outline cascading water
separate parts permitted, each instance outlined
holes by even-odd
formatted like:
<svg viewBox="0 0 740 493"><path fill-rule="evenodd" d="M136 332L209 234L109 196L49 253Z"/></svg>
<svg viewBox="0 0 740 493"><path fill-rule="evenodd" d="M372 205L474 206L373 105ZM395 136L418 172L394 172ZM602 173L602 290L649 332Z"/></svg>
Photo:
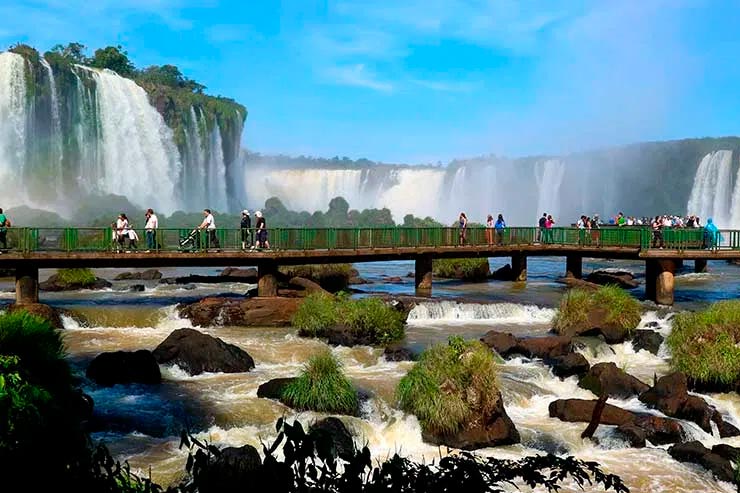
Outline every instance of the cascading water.
<svg viewBox="0 0 740 493"><path fill-rule="evenodd" d="M728 222L731 217L731 193L732 151L720 150L706 155L701 161L697 169L687 207L687 214L698 215L702 221L711 217L720 228L729 226ZM740 192L736 191L735 196Z"/></svg>
<svg viewBox="0 0 740 493"><path fill-rule="evenodd" d="M56 188L57 197L63 196L63 155L62 134L60 112L58 92L54 75L52 68L45 58L41 58L40 62L47 72L51 101L51 121L49 151L49 166L50 176L47 177Z"/></svg>
<svg viewBox="0 0 740 493"><path fill-rule="evenodd" d="M226 172L221 134L218 124L214 124L214 128L211 132L210 137L208 168L207 180L208 198L211 208L221 211L227 210L226 177Z"/></svg>
<svg viewBox="0 0 740 493"><path fill-rule="evenodd" d="M14 186L3 186L6 192L17 190L16 186L23 173L26 161L26 89L24 73L25 61L23 57L14 53L6 52L0 54L0 177L4 183Z"/></svg>
<svg viewBox="0 0 740 493"><path fill-rule="evenodd" d="M560 200L561 202L560 188L565 172L565 166L564 162L558 159L550 159L537 163L535 167L535 175L538 191L537 216L542 213L548 213L558 220L560 216Z"/></svg>

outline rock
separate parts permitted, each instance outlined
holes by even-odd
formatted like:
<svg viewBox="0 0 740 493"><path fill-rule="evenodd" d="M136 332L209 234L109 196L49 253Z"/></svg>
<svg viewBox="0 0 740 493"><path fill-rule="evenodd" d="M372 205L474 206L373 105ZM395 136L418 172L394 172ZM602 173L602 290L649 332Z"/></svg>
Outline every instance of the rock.
<svg viewBox="0 0 740 493"><path fill-rule="evenodd" d="M88 367L86 373L87 377L102 386L111 386L117 384L139 383L146 384L157 384L161 382L161 375L159 367L155 358L149 350L139 350L134 352L119 351L102 353L95 357Z"/></svg>
<svg viewBox="0 0 740 493"><path fill-rule="evenodd" d="M555 376L562 378L566 378L575 375L581 375L589 371L590 365L584 356L579 353L573 352L564 356L560 356L546 360L546 363L550 365Z"/></svg>
<svg viewBox="0 0 740 493"><path fill-rule="evenodd" d="M728 460L733 463L737 462L738 459L740 459L740 448L736 447L726 444L717 444L712 447L711 451L716 454Z"/></svg>
<svg viewBox="0 0 740 493"><path fill-rule="evenodd" d="M559 336L532 337L526 338L518 338L509 333L505 333L492 330L487 333L479 340L493 349L502 357L507 357L514 354L519 354L529 358L539 358L544 359L562 356L569 353L571 349L571 338Z"/></svg>
<svg viewBox="0 0 740 493"><path fill-rule="evenodd" d="M645 430L647 440L656 445L680 442L684 440L685 433L679 421L674 419L645 414L638 414L634 421L635 425Z"/></svg>
<svg viewBox="0 0 740 493"><path fill-rule="evenodd" d="M652 322L648 322L646 325L647 328L656 328L660 326L660 324L659 323L655 321L650 321Z"/></svg>
<svg viewBox="0 0 740 493"><path fill-rule="evenodd" d="M597 270L589 274L586 278L586 281L601 285L616 285L626 289L632 289L639 286L639 282L635 281L633 275L628 272L616 272Z"/></svg>
<svg viewBox="0 0 740 493"><path fill-rule="evenodd" d="M551 402L548 409L550 417L555 417L563 421L570 422L590 422L596 402L595 400L569 399L559 399ZM621 425L634 422L635 418L634 413L612 405L606 404L601 417L600 424L609 425Z"/></svg>
<svg viewBox="0 0 740 493"><path fill-rule="evenodd" d="M383 355L386 361L392 361L396 362L403 361L414 361L416 358L415 354L408 348L397 345L392 345L385 348Z"/></svg>
<svg viewBox="0 0 740 493"><path fill-rule="evenodd" d="M488 276L489 278L495 280L508 281L512 281L514 278L514 273L512 268L510 264L505 264L504 266L496 270Z"/></svg>
<svg viewBox="0 0 740 493"><path fill-rule="evenodd" d="M698 396L688 394L688 385L686 376L681 371L661 377L653 387L645 391L639 396L639 400L669 416L694 422L708 433L712 433L712 422L716 423L722 437L737 436L740 432L736 427L724 421L720 413L703 399Z"/></svg>
<svg viewBox="0 0 740 493"><path fill-rule="evenodd" d="M128 287L128 291L133 292L144 292L145 290L145 286L142 284L134 284Z"/></svg>
<svg viewBox="0 0 740 493"><path fill-rule="evenodd" d="M630 336L630 329L622 327L617 321L608 321L608 314L607 309L599 307L589 310L585 319L565 328L559 329L560 335L569 337L595 335L602 335L608 344L622 343Z"/></svg>
<svg viewBox="0 0 740 493"><path fill-rule="evenodd" d="M671 446L668 450L669 454L676 460L682 462L689 462L698 464L711 471L717 479L729 482L734 482L734 471L729 460L711 451L705 447L698 441L690 441L692 442L681 443Z"/></svg>
<svg viewBox="0 0 740 493"><path fill-rule="evenodd" d="M595 395L600 395L605 392L609 397L628 398L634 395L638 395L647 390L649 386L618 368L615 364L611 363L599 363L591 367L586 375L582 377L579 383L581 387L592 391Z"/></svg>
<svg viewBox="0 0 740 493"><path fill-rule="evenodd" d="M246 372L254 368L254 361L248 353L239 347L193 329L184 328L173 331L153 352L156 361L161 364L175 364L191 375L196 375L206 372L215 372L231 373Z"/></svg>
<svg viewBox="0 0 740 493"><path fill-rule="evenodd" d="M208 283L208 284L233 282L234 283L258 283L257 275L253 277L244 272L239 275L232 276L220 275L197 275L193 274L186 276L171 278L163 278L159 280L159 284L175 284Z"/></svg>
<svg viewBox="0 0 740 493"><path fill-rule="evenodd" d="M357 285L370 284L370 282L364 278L357 276L353 276L348 279L348 285Z"/></svg>
<svg viewBox="0 0 740 493"><path fill-rule="evenodd" d="M102 278L96 278L95 282L85 285L74 283L66 283L61 281L58 274L53 274L46 280L39 283L39 290L42 291L54 292L86 289L93 290L98 290L112 287L112 283Z"/></svg>
<svg viewBox="0 0 740 493"><path fill-rule="evenodd" d="M482 448L519 443L520 435L513 422L506 413L500 393L498 393L496 404L492 410L473 409L472 416L459 432L449 435L440 435L423 432L423 438L425 442L466 450L472 450Z"/></svg>
<svg viewBox="0 0 740 493"><path fill-rule="evenodd" d="M376 344L376 339L373 333L355 330L348 326L341 324L339 324L327 330L327 343L331 345L351 347L358 345L364 345L371 346Z"/></svg>
<svg viewBox="0 0 740 493"><path fill-rule="evenodd" d="M403 281L404 280L400 277L396 276L389 276L391 277L385 276L383 279L384 282L391 283L402 283Z"/></svg>
<svg viewBox="0 0 740 493"><path fill-rule="evenodd" d="M224 298L211 297L203 299L195 303L178 306L180 316L187 318L196 326L211 326L215 325L230 326L247 326L276 327L289 326L293 316L302 302L302 298L273 297Z"/></svg>
<svg viewBox="0 0 740 493"><path fill-rule="evenodd" d="M662 335L652 330L645 329L635 330L632 341L632 345L635 351L639 351L641 349L647 350L656 356L664 339Z"/></svg>
<svg viewBox="0 0 740 493"><path fill-rule="evenodd" d="M261 460L259 452L252 445L245 445L241 447L225 447L220 454L211 459L203 469L199 471L198 480L198 491L202 493L235 493L249 489L249 486L256 486L262 483L263 477L257 475L261 470Z"/></svg>
<svg viewBox="0 0 740 493"><path fill-rule="evenodd" d="M117 281L122 280L157 280L162 278L162 273L155 269L150 269L140 272L125 272L119 274L113 279Z"/></svg>
<svg viewBox="0 0 740 493"><path fill-rule="evenodd" d="M576 278L572 277L564 277L560 278L555 281L561 284L565 284L569 288L579 288L589 290L596 290L600 288L600 285L581 279Z"/></svg>
<svg viewBox="0 0 740 493"><path fill-rule="evenodd" d="M340 458L344 458L348 460L354 456L355 448L354 441L351 434L343 422L339 419L335 417L327 417L311 425L308 432L317 440L321 443L331 446L332 456Z"/></svg>
<svg viewBox="0 0 740 493"><path fill-rule="evenodd" d="M289 281L289 285L295 287L299 288L303 290L308 294L317 293L322 293L328 295L332 294L324 289L317 283L308 279L303 278L299 277L294 277Z"/></svg>
<svg viewBox="0 0 740 493"><path fill-rule="evenodd" d="M63 329L64 327L61 316L60 310L57 309L45 304L39 303L16 304L14 303L7 306L7 311L10 313L18 311L24 311L30 314L41 318L47 321L56 329Z"/></svg>
<svg viewBox="0 0 740 493"><path fill-rule="evenodd" d="M256 283L258 279L258 270L255 268L242 268L226 267L220 274L221 277L231 278L232 279L237 278L242 280L242 282L252 283Z"/></svg>
<svg viewBox="0 0 740 493"><path fill-rule="evenodd" d="M617 435L623 438L634 448L644 448L646 445L646 431L633 423L626 423L617 427L616 432Z"/></svg>
<svg viewBox="0 0 740 493"><path fill-rule="evenodd" d="M290 377L286 378L278 378L272 379L262 384L258 387L257 396L261 398L266 398L276 400L281 400L283 391L286 386L296 379L295 377Z"/></svg>

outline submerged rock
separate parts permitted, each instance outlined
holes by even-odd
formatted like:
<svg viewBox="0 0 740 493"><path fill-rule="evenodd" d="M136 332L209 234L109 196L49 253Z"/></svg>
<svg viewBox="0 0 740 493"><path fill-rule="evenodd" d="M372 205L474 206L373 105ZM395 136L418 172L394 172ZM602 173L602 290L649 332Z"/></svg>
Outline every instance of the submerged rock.
<svg viewBox="0 0 740 493"><path fill-rule="evenodd" d="M695 463L700 465L712 472L717 479L729 482L735 482L735 473L729 460L711 451L698 441L693 441L674 445L668 449L669 454L677 461Z"/></svg>
<svg viewBox="0 0 740 493"><path fill-rule="evenodd" d="M600 285L616 285L626 289L632 289L639 286L639 282L636 281L632 273L624 271L611 271L595 270L586 277L586 281Z"/></svg>
<svg viewBox="0 0 740 493"><path fill-rule="evenodd" d="M575 375L581 375L589 371L590 365L584 356L579 353L573 352L564 356L560 356L547 360L546 363L550 365L555 375L562 378L566 378Z"/></svg>
<svg viewBox="0 0 740 493"><path fill-rule="evenodd" d="M196 326L250 326L273 327L290 326L292 318L302 301L303 298L275 297L221 298L209 297L192 304L180 305L178 309L180 316L189 319Z"/></svg>
<svg viewBox="0 0 740 493"><path fill-rule="evenodd" d="M151 351L145 350L139 350L133 352L121 351L101 353L93 359L86 371L86 376L101 386L112 386L118 384L140 383L145 384L157 384L161 382L161 375L159 367Z"/></svg>
<svg viewBox="0 0 740 493"><path fill-rule="evenodd" d="M657 355L660 347L664 339L662 335L655 331L646 329L635 330L632 341L632 345L635 351L639 351L641 348L653 354Z"/></svg>
<svg viewBox="0 0 740 493"><path fill-rule="evenodd" d="M557 336L529 337L519 338L510 333L504 333L493 330L486 333L480 340L482 342L493 349L502 357L508 357L514 355L520 355L530 358L538 358L545 359L563 356L571 352L571 345L572 339L569 337Z"/></svg>
<svg viewBox="0 0 740 493"><path fill-rule="evenodd" d="M383 355L387 361L392 361L396 362L403 361L413 361L416 359L416 355L408 348L397 345L391 345L384 349Z"/></svg>
<svg viewBox="0 0 740 493"><path fill-rule="evenodd" d="M191 375L197 375L204 372L215 372L232 373L247 372L255 367L254 361L248 353L239 347L193 329L184 328L173 331L153 352L157 362L161 364L175 364Z"/></svg>

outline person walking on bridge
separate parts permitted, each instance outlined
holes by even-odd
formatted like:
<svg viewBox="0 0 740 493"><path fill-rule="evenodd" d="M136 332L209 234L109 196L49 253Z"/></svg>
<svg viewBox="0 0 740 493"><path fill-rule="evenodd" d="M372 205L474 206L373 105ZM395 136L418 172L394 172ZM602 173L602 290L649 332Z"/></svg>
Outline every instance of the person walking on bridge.
<svg viewBox="0 0 740 493"><path fill-rule="evenodd" d="M213 215L210 209L204 209L203 213L204 215L204 220L198 227L199 231L204 229L207 231L206 244L206 252L208 248L215 247L217 252L220 252L220 244L218 238L216 234L216 229L215 220Z"/></svg>
<svg viewBox="0 0 740 493"><path fill-rule="evenodd" d="M712 218L708 218L705 226L703 236L704 238L703 245L705 249L716 249L720 246L722 239L720 232Z"/></svg>
<svg viewBox="0 0 740 493"><path fill-rule="evenodd" d="M502 214L498 214L496 222L494 226L495 229L496 243L499 247L503 244L503 240L504 232L506 227L506 223L504 219Z"/></svg>
<svg viewBox="0 0 740 493"><path fill-rule="evenodd" d="M251 248L253 245L251 229L251 218L248 210L246 209L242 211L240 223L241 234L242 250L246 250L249 246Z"/></svg>
<svg viewBox="0 0 740 493"><path fill-rule="evenodd" d="M490 213L487 217L486 226L486 238L488 246L492 246L493 244L493 234L494 222L493 217Z"/></svg>
<svg viewBox="0 0 740 493"><path fill-rule="evenodd" d="M538 228L537 242L542 242L544 241L544 237L546 226L547 217L547 213L545 212L540 218L538 224L539 230Z"/></svg>
<svg viewBox="0 0 740 493"><path fill-rule="evenodd" d="M466 239L467 224L468 222L466 214L462 211L459 216L459 245L464 247Z"/></svg>
<svg viewBox="0 0 740 493"><path fill-rule="evenodd" d="M0 208L0 253L6 253L8 248L7 243L7 234L8 228L11 224L8 218L4 213L2 208Z"/></svg>
<svg viewBox="0 0 740 493"><path fill-rule="evenodd" d="M263 249L269 249L270 247L268 239L268 234L266 226L266 221L261 212L259 210L255 212L256 219L257 238L258 248Z"/></svg>
<svg viewBox="0 0 740 493"><path fill-rule="evenodd" d="M146 221L145 226L146 244L147 248L146 252L148 253L152 250L156 249L156 231L158 228L158 219L152 208L148 208L145 215Z"/></svg>

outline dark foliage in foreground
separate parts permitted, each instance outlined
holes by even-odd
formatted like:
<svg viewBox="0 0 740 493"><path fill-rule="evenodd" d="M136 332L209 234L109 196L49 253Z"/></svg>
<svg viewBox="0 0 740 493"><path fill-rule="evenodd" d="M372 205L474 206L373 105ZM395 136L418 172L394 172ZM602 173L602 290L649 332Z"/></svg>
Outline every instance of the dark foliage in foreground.
<svg viewBox="0 0 740 493"><path fill-rule="evenodd" d="M438 462L429 464L418 463L396 455L374 467L367 447L337 458L331 439L324 435L306 433L298 421L290 424L280 418L276 425L278 436L271 445L263 444L264 461L236 474L213 474L214 466L223 452L214 446L183 435L181 445L190 449L187 465L188 479L171 491L196 493L251 491L252 487L269 487L271 493L294 492L467 492L502 492L505 485L526 485L530 487L541 487L551 492L560 491L563 482L568 480L582 488L600 485L605 489L620 493L630 491L618 476L604 473L596 462L583 461L570 457L562 458L552 455L531 456L518 460L505 460L482 457L466 452L441 458ZM276 452L281 445L284 459L278 459Z"/></svg>

